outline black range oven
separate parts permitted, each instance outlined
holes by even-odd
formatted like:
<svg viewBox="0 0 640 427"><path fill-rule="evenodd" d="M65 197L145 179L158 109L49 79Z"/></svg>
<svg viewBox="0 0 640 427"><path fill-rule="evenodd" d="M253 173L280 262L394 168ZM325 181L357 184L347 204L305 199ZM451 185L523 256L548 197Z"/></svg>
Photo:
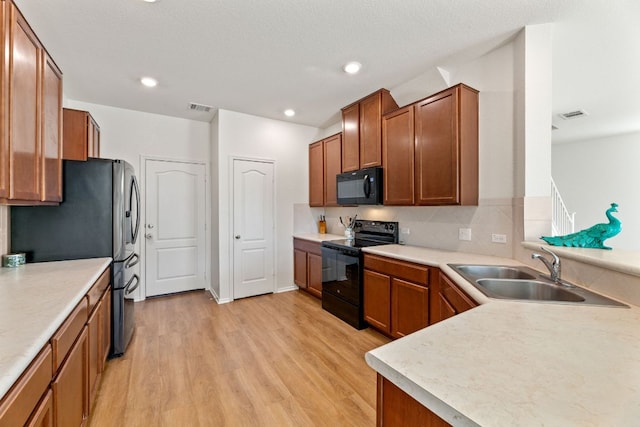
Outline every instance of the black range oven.
<svg viewBox="0 0 640 427"><path fill-rule="evenodd" d="M356 220L354 227L355 239L351 240L323 241L322 246L322 307L352 326L358 329L363 329L367 327L363 314L363 254L361 247L398 243L398 222Z"/></svg>

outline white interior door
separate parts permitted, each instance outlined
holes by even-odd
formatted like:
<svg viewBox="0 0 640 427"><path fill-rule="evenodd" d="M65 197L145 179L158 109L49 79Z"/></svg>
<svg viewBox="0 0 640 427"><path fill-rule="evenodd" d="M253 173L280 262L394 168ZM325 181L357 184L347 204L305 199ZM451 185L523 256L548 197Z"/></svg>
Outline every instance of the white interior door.
<svg viewBox="0 0 640 427"><path fill-rule="evenodd" d="M274 230L274 168L273 163L234 159L233 166L234 179L233 184L233 293L233 299L274 292L274 255L275 251Z"/></svg>
<svg viewBox="0 0 640 427"><path fill-rule="evenodd" d="M154 160L146 159L145 164L146 174L145 181L146 195L145 226L144 230L145 258L146 296L152 296L205 288L205 230L206 226L205 211L205 166L201 164Z"/></svg>

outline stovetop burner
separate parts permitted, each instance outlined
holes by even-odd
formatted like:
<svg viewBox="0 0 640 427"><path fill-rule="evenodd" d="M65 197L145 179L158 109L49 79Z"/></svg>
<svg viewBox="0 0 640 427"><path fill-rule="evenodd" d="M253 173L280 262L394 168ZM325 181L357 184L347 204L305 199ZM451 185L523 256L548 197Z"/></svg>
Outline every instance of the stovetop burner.
<svg viewBox="0 0 640 427"><path fill-rule="evenodd" d="M399 231L398 222L360 220L356 220L354 227L355 240L335 240L322 242L322 246L328 247L341 248L356 250L365 247L398 243Z"/></svg>

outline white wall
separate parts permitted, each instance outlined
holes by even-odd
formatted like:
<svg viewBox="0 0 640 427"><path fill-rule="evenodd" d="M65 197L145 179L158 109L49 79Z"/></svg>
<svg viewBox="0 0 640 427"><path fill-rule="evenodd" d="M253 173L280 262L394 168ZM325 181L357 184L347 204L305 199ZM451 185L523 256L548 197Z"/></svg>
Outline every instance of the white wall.
<svg viewBox="0 0 640 427"><path fill-rule="evenodd" d="M69 100L65 100L65 107L89 111L99 125L101 133L101 157L126 160L134 166L141 186L143 208L144 213L144 179L141 175L141 156L154 156L172 159L201 161L209 165L209 157L210 131L208 123L112 107ZM144 298L144 286L140 286L136 299ZM139 238L137 244L136 252L141 253L141 242L145 239ZM141 263L139 272L143 273L144 263ZM207 248L211 243L207 238Z"/></svg>
<svg viewBox="0 0 640 427"><path fill-rule="evenodd" d="M218 176L218 216L219 283L212 288L219 302L225 302L232 299L232 274L230 248L232 232L231 227L230 185L231 181L229 163L233 156L274 160L275 164L276 222L276 284L277 290L291 289L293 285L292 244L294 203L308 203L308 144L319 138L319 130L315 128L223 110L218 111L216 127L218 131L217 142L217 154L218 164L211 167Z"/></svg>
<svg viewBox="0 0 640 427"><path fill-rule="evenodd" d="M570 143L554 144L552 148L552 171L554 179L570 212L576 212L576 231L587 228L597 223L606 223L605 211L610 207L610 203L614 202L619 204L617 217L622 221L622 230L620 234L608 240L605 245L615 248L631 250L640 250L640 199L638 189L640 181L640 169L637 162L640 157L640 132Z"/></svg>

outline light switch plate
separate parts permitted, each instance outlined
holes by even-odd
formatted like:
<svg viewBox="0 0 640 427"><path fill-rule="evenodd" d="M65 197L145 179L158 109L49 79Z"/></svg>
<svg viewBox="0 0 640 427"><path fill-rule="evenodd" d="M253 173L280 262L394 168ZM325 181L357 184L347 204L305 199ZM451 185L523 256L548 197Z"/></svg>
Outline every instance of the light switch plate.
<svg viewBox="0 0 640 427"><path fill-rule="evenodd" d="M464 241L470 241L472 240L471 233L471 228L459 228L459 240Z"/></svg>

